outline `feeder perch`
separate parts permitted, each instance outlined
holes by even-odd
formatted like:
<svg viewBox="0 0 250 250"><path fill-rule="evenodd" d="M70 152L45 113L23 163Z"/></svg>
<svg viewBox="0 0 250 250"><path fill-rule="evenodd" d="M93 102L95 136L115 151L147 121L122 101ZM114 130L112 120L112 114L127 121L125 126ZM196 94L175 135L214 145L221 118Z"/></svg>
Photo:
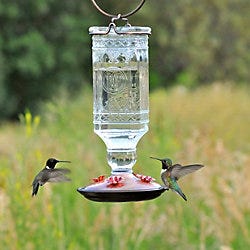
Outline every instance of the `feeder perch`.
<svg viewBox="0 0 250 250"><path fill-rule="evenodd" d="M143 4L145 0L141 2L135 10L127 14L114 16L104 11L92 0L94 4L101 13L112 18L111 22L108 27L90 27L89 32L92 36L93 90L93 115L94 131L105 143L107 150L107 159L108 163L111 168L111 176L106 177L102 175L93 179L93 183L85 187L78 188L78 191L88 199L101 202L121 202L147 200L156 198L163 193L166 189L154 181L152 177L139 174L134 174L132 169L137 160L136 149L137 143L148 130L149 116L149 88L148 65L148 37L152 30L148 27L131 26L128 21L127 17L137 11ZM125 22L124 26L116 26L117 19Z"/></svg>

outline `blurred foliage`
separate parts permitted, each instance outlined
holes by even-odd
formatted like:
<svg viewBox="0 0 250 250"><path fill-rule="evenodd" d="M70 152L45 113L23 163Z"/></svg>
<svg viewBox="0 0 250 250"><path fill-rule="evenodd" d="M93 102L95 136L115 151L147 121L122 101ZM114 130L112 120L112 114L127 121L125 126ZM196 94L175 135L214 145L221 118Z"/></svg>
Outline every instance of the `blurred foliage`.
<svg viewBox="0 0 250 250"><path fill-rule="evenodd" d="M157 74L161 76L164 81L156 84L164 86L175 83L179 83L190 86L205 83L210 83L214 81L226 81L249 82L250 78L250 74L248 68L250 61L250 32L248 28L250 24L250 16L247 14L250 10L250 2L243 0L236 1L232 0L224 0L220 1L208 0L203 1L195 0L186 1L186 0L173 1L159 0L157 5L152 6L153 0L147 5L150 12L147 22L153 24L152 46L158 49L152 50L152 59L153 63L152 68L156 67Z"/></svg>
<svg viewBox="0 0 250 250"><path fill-rule="evenodd" d="M38 106L40 100L56 97L61 88L66 89L71 95L76 93L85 82L91 83L91 40L87 30L90 25L108 25L110 20L98 12L90 1L76 0L72 1L60 0L21 0L1 0L0 5L0 117L11 118L28 108L33 112ZM132 25L151 26L153 31L150 40L150 80L152 88L180 84L190 87L219 80L222 81L249 82L250 78L248 67L250 63L250 15L248 15L250 8L250 2L245 0L223 0L219 1L211 0L181 0L177 1L157 0L158 1L148 0L140 11L129 18ZM107 11L111 13L127 13L139 3L135 0L125 1L104 1L98 0L98 4Z"/></svg>
<svg viewBox="0 0 250 250"><path fill-rule="evenodd" d="M91 13L90 8L92 7L89 2L78 0L70 1L52 0L40 0L36 1L26 0L21 1L17 0L8 1L2 0L0 3L0 21L1 25L0 36L0 84L1 92L0 97L1 117L6 116L10 117L25 109L27 107L34 110L41 99L47 99L51 97L56 97L61 86L66 87L73 95L81 87L87 71L89 71L90 57L91 49L83 49L90 46L90 40L87 34L87 29L93 22L94 17Z"/></svg>

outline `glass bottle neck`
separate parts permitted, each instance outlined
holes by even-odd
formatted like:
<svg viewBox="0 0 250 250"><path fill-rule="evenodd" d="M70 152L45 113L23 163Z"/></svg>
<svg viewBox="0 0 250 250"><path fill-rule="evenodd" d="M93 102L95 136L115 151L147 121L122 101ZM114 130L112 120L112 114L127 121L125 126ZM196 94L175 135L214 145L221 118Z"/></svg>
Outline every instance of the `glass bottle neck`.
<svg viewBox="0 0 250 250"><path fill-rule="evenodd" d="M136 148L132 149L107 149L107 157L108 163L112 169L112 174L128 173L132 173L132 168L136 162L137 155L136 154Z"/></svg>

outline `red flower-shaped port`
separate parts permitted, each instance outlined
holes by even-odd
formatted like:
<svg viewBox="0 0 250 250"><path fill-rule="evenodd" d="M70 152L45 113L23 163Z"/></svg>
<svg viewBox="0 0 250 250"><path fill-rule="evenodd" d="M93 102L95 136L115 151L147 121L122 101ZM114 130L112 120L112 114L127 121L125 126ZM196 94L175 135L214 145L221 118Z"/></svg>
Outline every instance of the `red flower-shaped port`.
<svg viewBox="0 0 250 250"><path fill-rule="evenodd" d="M135 176L143 182L148 183L153 182L151 181L155 181L155 179L153 177L149 176L142 175L140 174L136 174L134 173Z"/></svg>
<svg viewBox="0 0 250 250"><path fill-rule="evenodd" d="M108 187L120 187L124 185L123 180L124 182L124 178L120 176L110 176L107 180L108 184L109 182Z"/></svg>
<svg viewBox="0 0 250 250"><path fill-rule="evenodd" d="M99 176L95 178L91 179L96 183L103 182L105 178L104 174L103 176L102 174L101 176Z"/></svg>

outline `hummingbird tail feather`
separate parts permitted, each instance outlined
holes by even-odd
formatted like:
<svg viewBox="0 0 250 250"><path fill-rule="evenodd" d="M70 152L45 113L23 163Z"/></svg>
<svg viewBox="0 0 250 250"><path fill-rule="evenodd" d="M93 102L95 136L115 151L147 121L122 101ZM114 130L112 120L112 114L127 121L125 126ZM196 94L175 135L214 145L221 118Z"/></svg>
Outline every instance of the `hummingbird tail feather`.
<svg viewBox="0 0 250 250"><path fill-rule="evenodd" d="M32 196L33 196L37 195L39 187L39 183L35 183L34 185L33 183L33 189Z"/></svg>
<svg viewBox="0 0 250 250"><path fill-rule="evenodd" d="M184 193L180 190L176 190L177 193L186 201L187 201L187 199Z"/></svg>

